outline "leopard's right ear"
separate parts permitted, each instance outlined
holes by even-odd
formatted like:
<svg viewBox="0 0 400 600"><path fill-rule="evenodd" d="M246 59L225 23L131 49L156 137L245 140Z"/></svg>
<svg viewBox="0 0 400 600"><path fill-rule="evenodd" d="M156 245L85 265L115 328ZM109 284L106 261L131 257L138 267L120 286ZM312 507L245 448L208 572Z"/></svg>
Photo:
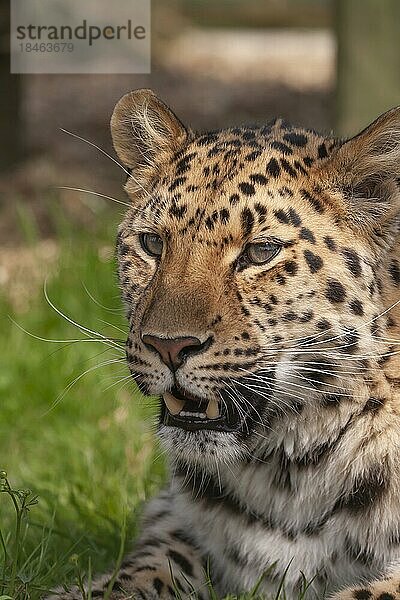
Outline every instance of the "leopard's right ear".
<svg viewBox="0 0 400 600"><path fill-rule="evenodd" d="M134 178L143 186L153 176L157 166L162 162L163 153L171 154L180 150L189 139L190 133L164 102L163 103L150 89L139 89L128 93L121 98L115 107L111 120L111 130L114 147L119 158L125 166L132 170Z"/></svg>

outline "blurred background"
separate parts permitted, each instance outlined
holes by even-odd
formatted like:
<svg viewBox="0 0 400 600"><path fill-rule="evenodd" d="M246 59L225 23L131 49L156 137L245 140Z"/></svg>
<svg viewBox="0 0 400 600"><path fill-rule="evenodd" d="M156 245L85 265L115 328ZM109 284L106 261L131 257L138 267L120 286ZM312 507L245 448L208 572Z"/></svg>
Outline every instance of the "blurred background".
<svg viewBox="0 0 400 600"><path fill-rule="evenodd" d="M6 469L10 485L32 489L40 498L25 529L23 540L15 542L15 508L0 495L0 537L4 566L0 589L18 598L37 598L56 582L74 579L90 565L97 570L114 562L126 524L127 538L134 536L141 503L162 484L165 466L152 434L153 407L138 396L125 371L123 345L125 327L115 275L114 237L124 207L95 193L124 202L123 173L111 160L91 145L63 132L62 128L81 136L113 155L108 124L114 104L127 90L151 86L191 128L202 130L244 123L264 123L276 115L301 125L346 137L354 134L385 110L400 103L400 3L396 0L159 0L152 0L152 71L150 75L10 75L8 48L9 4L0 0L0 469ZM60 187L75 187L92 193L64 189Z"/></svg>
<svg viewBox="0 0 400 600"><path fill-rule="evenodd" d="M57 185L94 185L105 194L119 194L121 177L114 165L88 147L60 131L64 128L96 142L107 151L111 151L108 123L113 106L124 92L139 87L151 87L194 129L216 128L243 122L261 123L277 115L295 123L344 136L352 135L383 111L399 103L400 79L400 55L399 48L400 4L394 0L174 0L152 0L152 73L148 75L68 75L10 75L8 49L8 1L2 0L0 11L0 93L0 175L1 210L0 239L1 243L21 241L21 233L16 220L14 195L18 194L20 203L25 201L33 215L41 237L54 233L54 226L45 199L51 187ZM94 199L83 199L66 192L58 192L57 197L70 218L91 219Z"/></svg>

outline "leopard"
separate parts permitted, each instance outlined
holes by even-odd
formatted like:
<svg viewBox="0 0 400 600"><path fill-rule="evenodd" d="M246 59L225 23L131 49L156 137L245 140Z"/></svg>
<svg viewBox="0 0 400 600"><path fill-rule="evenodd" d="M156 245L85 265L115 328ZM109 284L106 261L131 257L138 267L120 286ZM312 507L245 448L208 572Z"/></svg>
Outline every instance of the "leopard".
<svg viewBox="0 0 400 600"><path fill-rule="evenodd" d="M127 175L125 189L130 203L117 234L118 276L127 318L126 360L133 380L143 396L159 397L158 438L168 460L170 477L167 486L145 507L141 534L112 581L109 574L93 580L91 598L101 598L112 584L112 600L235 597L256 590L261 598L331 598L335 600L400 600L400 591L400 151L400 106L384 113L357 135L345 139L294 126L279 117L262 125L238 126L198 133L183 124L173 111L149 89L127 92L116 105L111 120L111 133L118 161ZM51 597L78 600L82 593L71 590Z"/></svg>

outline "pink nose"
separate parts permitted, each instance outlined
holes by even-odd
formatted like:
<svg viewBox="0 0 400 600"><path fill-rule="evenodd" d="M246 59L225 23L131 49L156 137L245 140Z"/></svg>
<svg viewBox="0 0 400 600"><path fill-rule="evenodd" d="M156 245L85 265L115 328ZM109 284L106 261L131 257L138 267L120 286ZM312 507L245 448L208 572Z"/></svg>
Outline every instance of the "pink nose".
<svg viewBox="0 0 400 600"><path fill-rule="evenodd" d="M179 368L184 362L188 355L197 353L204 349L207 342L203 344L201 342L198 338L194 337L162 338L151 335L143 335L142 340L146 346L155 351L160 355L162 361L173 371Z"/></svg>

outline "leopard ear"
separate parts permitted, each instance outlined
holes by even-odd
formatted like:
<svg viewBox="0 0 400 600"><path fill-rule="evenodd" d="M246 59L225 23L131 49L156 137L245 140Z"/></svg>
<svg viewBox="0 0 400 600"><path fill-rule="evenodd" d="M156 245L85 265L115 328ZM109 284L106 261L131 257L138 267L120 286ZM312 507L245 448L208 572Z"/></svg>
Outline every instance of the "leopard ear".
<svg viewBox="0 0 400 600"><path fill-rule="evenodd" d="M114 147L118 156L124 165L133 172L134 178L143 184L154 173L156 165L162 157L163 153L175 152L181 149L190 136L189 132L174 114L150 89L139 89L128 93L121 98L114 109L111 120L111 130Z"/></svg>
<svg viewBox="0 0 400 600"><path fill-rule="evenodd" d="M379 117L358 135L342 143L330 156L321 168L322 179L328 179L328 186L337 196L342 205L344 219L359 228L366 229L382 228L385 223L393 222L393 218L400 214L400 193L399 189L400 175L400 106L390 110Z"/></svg>

